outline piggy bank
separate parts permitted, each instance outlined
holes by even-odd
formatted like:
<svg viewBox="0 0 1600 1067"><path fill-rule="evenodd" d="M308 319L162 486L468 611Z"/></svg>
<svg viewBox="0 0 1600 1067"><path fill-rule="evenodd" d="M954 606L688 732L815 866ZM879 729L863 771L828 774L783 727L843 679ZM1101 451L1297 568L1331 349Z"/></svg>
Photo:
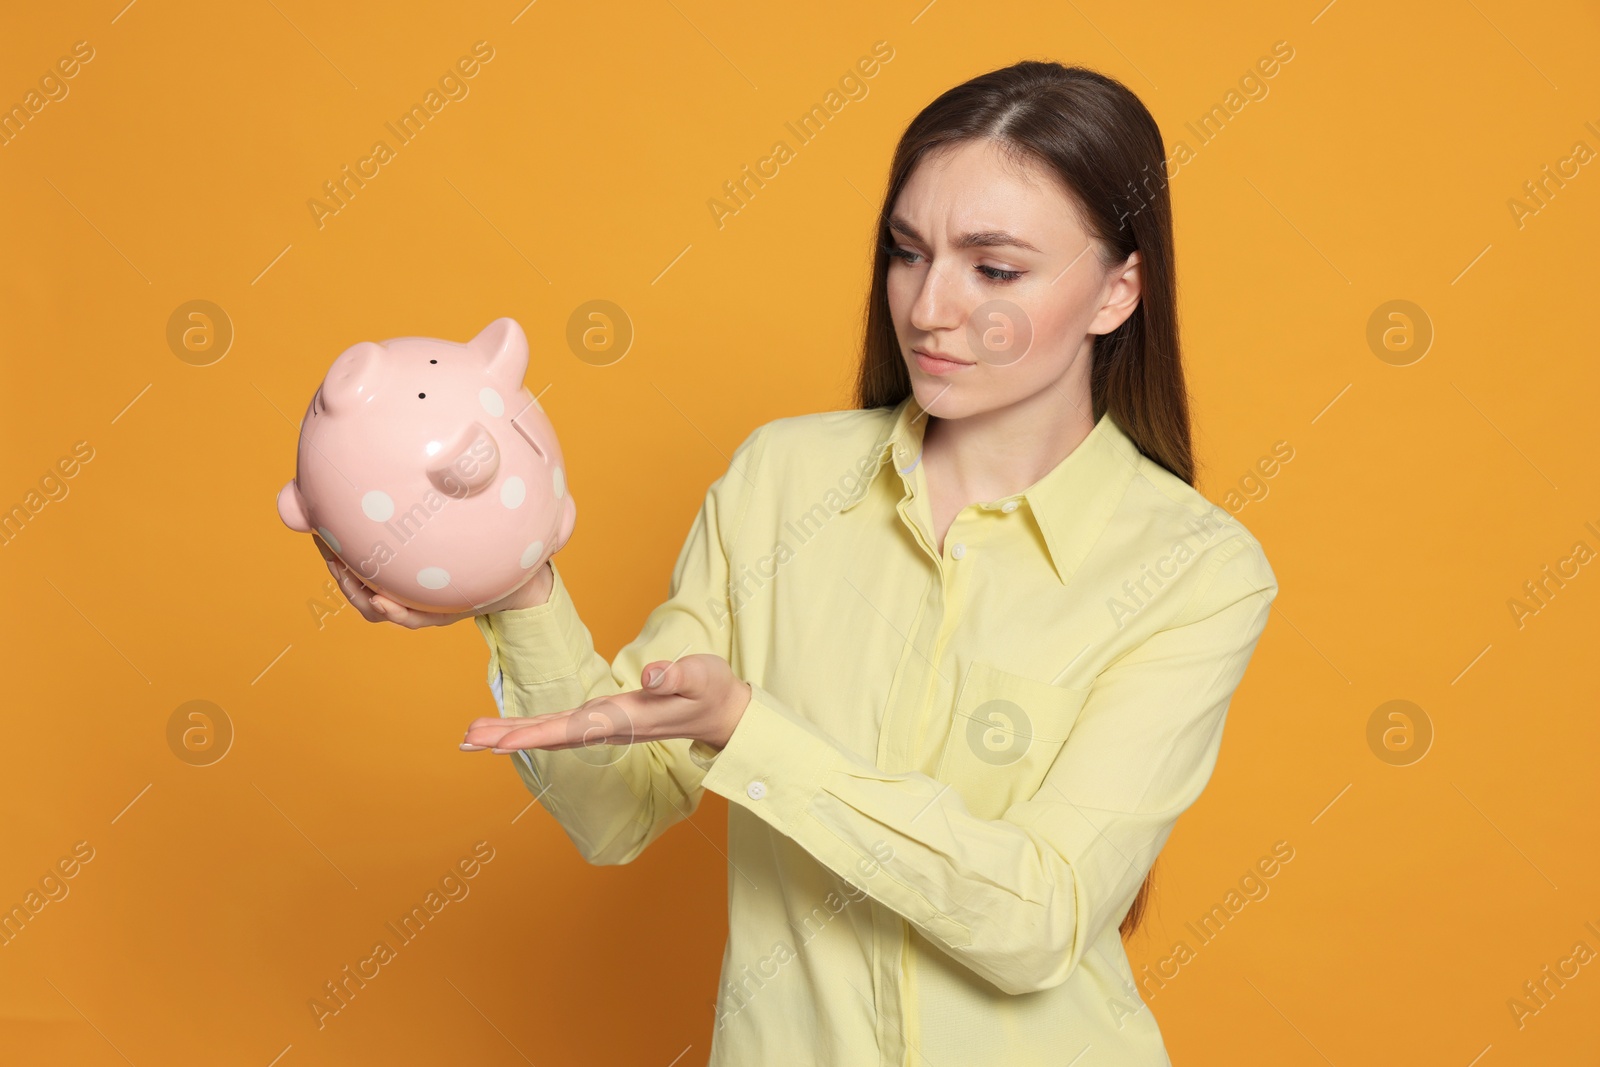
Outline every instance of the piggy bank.
<svg viewBox="0 0 1600 1067"><path fill-rule="evenodd" d="M530 361L526 335L515 320L500 317L465 344L417 336L358 343L339 355L309 403L300 429L296 475L277 495L278 514L293 531L315 532L368 587L405 606L432 612L457 612L485 606L515 591L569 538L575 523L576 506L565 482L563 457L552 425L522 381Z"/></svg>

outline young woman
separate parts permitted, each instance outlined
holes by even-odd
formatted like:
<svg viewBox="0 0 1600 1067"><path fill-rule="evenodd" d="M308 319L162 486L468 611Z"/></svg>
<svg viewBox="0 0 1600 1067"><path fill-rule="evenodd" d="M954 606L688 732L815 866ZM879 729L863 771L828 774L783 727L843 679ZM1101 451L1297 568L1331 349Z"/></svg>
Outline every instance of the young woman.
<svg viewBox="0 0 1600 1067"><path fill-rule="evenodd" d="M591 863L626 864L712 791L728 799L729 920L711 1064L1164 1065L1168 1057L1121 944L1143 914L1151 868L1176 821L1210 779L1229 702L1264 627L1278 586L1258 541L1196 491L1177 327L1172 230L1161 133L1141 102L1117 81L1084 69L1026 61L949 89L913 120L897 147L880 216L856 408L781 418L753 429L709 491L673 570L669 596L611 663L599 656L553 563L512 596L473 615L490 647L489 681L503 715L473 720L461 748L514 754L519 774ZM366 591L330 557L330 565L365 617L416 628L469 616L419 614Z"/></svg>

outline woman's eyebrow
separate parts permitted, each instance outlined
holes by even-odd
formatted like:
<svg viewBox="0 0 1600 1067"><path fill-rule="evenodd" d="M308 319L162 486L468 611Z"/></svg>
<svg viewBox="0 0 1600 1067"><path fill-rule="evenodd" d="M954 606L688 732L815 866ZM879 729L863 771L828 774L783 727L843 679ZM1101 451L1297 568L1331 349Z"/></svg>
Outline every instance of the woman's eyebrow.
<svg viewBox="0 0 1600 1067"><path fill-rule="evenodd" d="M1041 250L1021 238L1003 231L986 231L970 232L959 237L955 243L956 248L1012 246L1043 254ZM898 216L892 216L888 223L890 229L900 232L914 241L924 244L928 243L907 221Z"/></svg>

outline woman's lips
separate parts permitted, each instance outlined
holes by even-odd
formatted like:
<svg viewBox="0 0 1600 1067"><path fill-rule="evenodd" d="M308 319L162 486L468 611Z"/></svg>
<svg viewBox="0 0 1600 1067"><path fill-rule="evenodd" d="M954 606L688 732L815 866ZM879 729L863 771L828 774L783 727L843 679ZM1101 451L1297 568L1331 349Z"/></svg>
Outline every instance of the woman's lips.
<svg viewBox="0 0 1600 1067"><path fill-rule="evenodd" d="M920 350L914 349L917 364L924 372L936 375L946 375L954 373L961 369L971 365L970 363L948 359L930 355Z"/></svg>

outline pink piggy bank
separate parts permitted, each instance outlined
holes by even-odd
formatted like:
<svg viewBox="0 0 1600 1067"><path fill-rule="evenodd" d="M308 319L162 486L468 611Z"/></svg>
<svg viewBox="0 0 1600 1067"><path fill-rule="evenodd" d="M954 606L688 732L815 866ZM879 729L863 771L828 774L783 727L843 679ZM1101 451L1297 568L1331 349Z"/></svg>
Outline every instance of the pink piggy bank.
<svg viewBox="0 0 1600 1067"><path fill-rule="evenodd" d="M530 360L526 336L516 320L500 317L465 344L417 336L356 344L337 357L310 403L300 429L296 476L277 495L278 514L292 530L318 533L331 550L371 588L408 607L435 612L458 612L487 605L515 591L570 538L577 510L565 483L563 458L552 424L522 382Z"/></svg>

